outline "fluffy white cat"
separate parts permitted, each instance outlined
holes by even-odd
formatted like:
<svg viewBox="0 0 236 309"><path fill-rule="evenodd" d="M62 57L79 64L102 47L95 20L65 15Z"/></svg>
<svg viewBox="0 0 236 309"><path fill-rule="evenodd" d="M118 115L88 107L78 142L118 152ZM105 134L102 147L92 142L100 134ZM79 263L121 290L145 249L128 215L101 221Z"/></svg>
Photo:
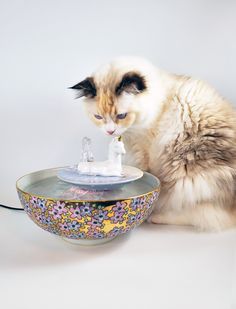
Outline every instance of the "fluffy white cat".
<svg viewBox="0 0 236 309"><path fill-rule="evenodd" d="M117 59L99 69L89 77L71 88L77 90L79 97L83 97L88 114L92 121L107 134L114 136L122 135L126 146L127 154L126 162L150 172L155 175L161 180L162 188L159 200L154 211L150 217L149 222L165 224L192 225L203 230L218 230L231 227L236 225L236 203L235 199L236 171L236 113L232 105L223 98L211 87L205 82L186 76L180 76L162 71L158 69L146 60L134 57Z"/></svg>

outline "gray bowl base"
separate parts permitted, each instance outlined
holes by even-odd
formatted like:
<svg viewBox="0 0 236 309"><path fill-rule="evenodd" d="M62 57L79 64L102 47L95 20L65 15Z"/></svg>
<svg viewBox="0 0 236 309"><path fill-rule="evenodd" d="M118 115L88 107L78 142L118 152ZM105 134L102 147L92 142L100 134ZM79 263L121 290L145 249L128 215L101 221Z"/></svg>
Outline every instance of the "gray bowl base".
<svg viewBox="0 0 236 309"><path fill-rule="evenodd" d="M64 240L69 243L78 245L87 246L91 246L103 244L109 242L118 236L113 236L115 237L108 238L89 240L91 239L74 239L63 237L61 238Z"/></svg>

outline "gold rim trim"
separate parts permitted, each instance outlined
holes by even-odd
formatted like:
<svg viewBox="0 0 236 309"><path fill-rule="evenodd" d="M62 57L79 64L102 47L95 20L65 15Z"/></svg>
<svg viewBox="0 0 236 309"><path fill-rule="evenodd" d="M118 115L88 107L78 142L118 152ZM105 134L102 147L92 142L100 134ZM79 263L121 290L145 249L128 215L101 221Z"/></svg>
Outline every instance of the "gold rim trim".
<svg viewBox="0 0 236 309"><path fill-rule="evenodd" d="M20 189L18 184L20 180L29 175L43 171L56 170L64 167L56 167L54 168L50 168L37 171L26 174L23 176L17 179L16 184L16 189L22 193L28 195L42 199L57 201L63 201L69 203L73 203L80 202L87 203L85 202L94 203L107 202L120 201L133 199L137 198L150 194L154 192L160 192L161 186L160 180L155 176L150 173L146 172L144 172L142 173L150 175L157 180L158 186L157 188L150 191L149 192L134 196L126 198L121 198L105 200L82 200L72 199L74 200L59 198L53 198L39 195L24 191L25 190Z"/></svg>

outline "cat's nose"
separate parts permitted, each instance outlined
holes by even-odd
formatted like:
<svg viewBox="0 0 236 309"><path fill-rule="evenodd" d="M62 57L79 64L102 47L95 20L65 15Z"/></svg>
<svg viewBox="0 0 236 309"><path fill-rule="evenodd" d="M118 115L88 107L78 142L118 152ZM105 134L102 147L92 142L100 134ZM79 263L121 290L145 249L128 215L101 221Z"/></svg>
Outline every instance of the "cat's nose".
<svg viewBox="0 0 236 309"><path fill-rule="evenodd" d="M111 135L116 131L114 130L107 130L107 133Z"/></svg>

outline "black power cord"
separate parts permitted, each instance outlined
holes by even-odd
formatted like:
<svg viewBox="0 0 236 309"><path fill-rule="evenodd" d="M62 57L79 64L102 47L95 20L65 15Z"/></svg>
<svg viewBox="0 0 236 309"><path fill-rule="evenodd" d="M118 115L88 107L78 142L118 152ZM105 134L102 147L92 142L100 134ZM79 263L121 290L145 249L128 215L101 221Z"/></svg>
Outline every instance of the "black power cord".
<svg viewBox="0 0 236 309"><path fill-rule="evenodd" d="M1 207L12 210L23 211L24 209L23 208L19 208L11 207L6 205L0 204L0 208Z"/></svg>

